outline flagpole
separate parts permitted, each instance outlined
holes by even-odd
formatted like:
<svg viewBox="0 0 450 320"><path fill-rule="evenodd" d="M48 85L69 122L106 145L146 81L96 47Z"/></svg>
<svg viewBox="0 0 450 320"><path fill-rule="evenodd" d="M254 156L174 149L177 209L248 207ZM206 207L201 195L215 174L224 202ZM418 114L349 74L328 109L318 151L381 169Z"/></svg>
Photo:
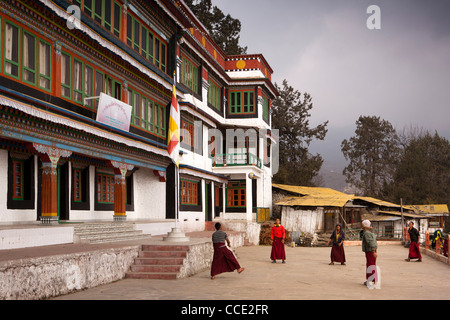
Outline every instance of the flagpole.
<svg viewBox="0 0 450 320"><path fill-rule="evenodd" d="M173 84L173 90L172 101L170 111L169 125L168 150L171 157L175 165L175 175L174 179L175 195L175 204L174 208L175 212L175 226L167 236L163 238L163 241L176 242L185 242L190 241L190 238L185 236L185 235L181 230L179 226L180 198L180 179L179 156L180 130L180 112L176 95L176 71L174 71ZM176 148L173 147L175 144Z"/></svg>

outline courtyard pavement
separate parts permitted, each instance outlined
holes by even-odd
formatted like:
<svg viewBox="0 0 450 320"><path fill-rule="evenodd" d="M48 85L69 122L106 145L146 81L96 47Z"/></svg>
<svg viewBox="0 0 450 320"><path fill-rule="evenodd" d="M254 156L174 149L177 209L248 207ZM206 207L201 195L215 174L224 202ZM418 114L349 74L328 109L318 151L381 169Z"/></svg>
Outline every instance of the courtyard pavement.
<svg viewBox="0 0 450 320"><path fill-rule="evenodd" d="M241 247L236 249L238 261L245 270L241 275L235 272L218 275L215 280L210 280L209 269L189 278L176 280L144 280L126 279L110 284L55 298L57 300L204 300L358 300L450 300L450 267L423 254L423 262L404 262L409 250L400 245L379 246L377 264L380 269L380 288L372 290L363 285L365 278L365 258L360 246L345 246L347 264L344 266L339 264L329 265L330 247L315 248L307 247L286 248L287 264L272 264L269 258L271 248L267 246L257 246Z"/></svg>

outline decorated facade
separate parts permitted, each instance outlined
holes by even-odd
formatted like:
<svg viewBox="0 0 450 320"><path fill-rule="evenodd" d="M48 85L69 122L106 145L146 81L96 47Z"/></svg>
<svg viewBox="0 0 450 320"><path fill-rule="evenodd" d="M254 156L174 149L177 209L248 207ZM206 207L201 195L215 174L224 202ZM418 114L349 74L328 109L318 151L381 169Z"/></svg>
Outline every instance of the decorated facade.
<svg viewBox="0 0 450 320"><path fill-rule="evenodd" d="M256 220L256 208L271 207L272 150L274 142L271 132L270 106L277 93L271 81L273 71L262 55L227 56L212 40L208 33L182 0L144 0L5 0L0 3L0 182L0 223L41 221L47 223L62 221L175 219L175 169L167 150L168 121L175 73L177 98L181 114L180 182L179 187L180 210L179 219L186 231L203 230L205 221L220 219Z"/></svg>

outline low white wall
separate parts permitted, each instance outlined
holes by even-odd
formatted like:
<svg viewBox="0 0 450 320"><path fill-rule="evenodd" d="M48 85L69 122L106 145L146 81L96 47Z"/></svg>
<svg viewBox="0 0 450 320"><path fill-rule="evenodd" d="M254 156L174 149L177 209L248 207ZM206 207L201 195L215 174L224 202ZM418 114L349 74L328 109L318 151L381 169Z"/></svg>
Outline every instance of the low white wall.
<svg viewBox="0 0 450 320"><path fill-rule="evenodd" d="M41 226L34 228L16 228L0 230L0 250L15 249L21 248L53 245L73 243L74 228L70 226L64 227L54 227Z"/></svg>
<svg viewBox="0 0 450 320"><path fill-rule="evenodd" d="M94 287L123 279L137 255L141 246L130 246L130 247L110 249L80 253L9 261L0 263L0 300L30 300L45 299L70 293L75 291Z"/></svg>

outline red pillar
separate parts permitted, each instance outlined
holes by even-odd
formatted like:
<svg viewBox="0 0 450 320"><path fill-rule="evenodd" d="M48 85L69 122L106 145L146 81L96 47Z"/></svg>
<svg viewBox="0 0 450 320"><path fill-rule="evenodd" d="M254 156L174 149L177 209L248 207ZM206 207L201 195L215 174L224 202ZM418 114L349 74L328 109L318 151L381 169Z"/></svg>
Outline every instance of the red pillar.
<svg viewBox="0 0 450 320"><path fill-rule="evenodd" d="M425 249L428 250L430 245L429 236L429 231L426 231L425 234Z"/></svg>
<svg viewBox="0 0 450 320"><path fill-rule="evenodd" d="M115 168L115 173L114 196L114 220L126 220L126 170L124 175L120 171L117 173Z"/></svg>
<svg viewBox="0 0 450 320"><path fill-rule="evenodd" d="M46 159L42 159L42 179L41 192L42 196L41 201L41 219L42 223L49 223L58 221L57 200L57 161L55 163ZM44 162L46 160L49 162Z"/></svg>
<svg viewBox="0 0 450 320"><path fill-rule="evenodd" d="M113 217L115 221L122 221L126 220L126 176L127 172L134 169L134 165L129 165L121 162L113 161L109 161L109 166L113 167L115 175L114 194L114 217Z"/></svg>

